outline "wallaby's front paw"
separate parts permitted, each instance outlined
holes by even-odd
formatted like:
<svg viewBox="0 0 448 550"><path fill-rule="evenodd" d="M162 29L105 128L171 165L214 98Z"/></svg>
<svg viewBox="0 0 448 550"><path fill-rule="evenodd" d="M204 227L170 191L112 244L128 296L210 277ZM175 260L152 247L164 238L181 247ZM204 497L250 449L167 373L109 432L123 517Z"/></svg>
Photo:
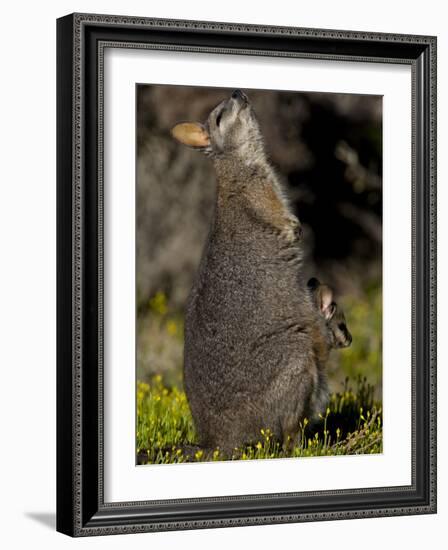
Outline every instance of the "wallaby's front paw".
<svg viewBox="0 0 448 550"><path fill-rule="evenodd" d="M288 215L286 219L286 223L284 228L282 234L288 242L293 242L297 240L301 239L303 230L302 231L302 226L300 222L296 217L292 215Z"/></svg>

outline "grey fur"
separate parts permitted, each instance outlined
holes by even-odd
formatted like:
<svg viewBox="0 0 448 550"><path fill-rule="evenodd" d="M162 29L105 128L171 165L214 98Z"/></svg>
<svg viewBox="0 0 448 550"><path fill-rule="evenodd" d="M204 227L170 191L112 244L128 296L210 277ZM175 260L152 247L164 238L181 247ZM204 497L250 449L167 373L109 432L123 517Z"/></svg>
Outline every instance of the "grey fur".
<svg viewBox="0 0 448 550"><path fill-rule="evenodd" d="M212 158L217 176L217 193L214 215L200 265L187 303L185 322L184 378L185 388L201 446L208 448L218 447L225 453L231 453L236 447L261 440L260 429L269 428L276 439L284 444L295 439L302 419L313 415L326 401L327 389L325 366L332 343L331 334L303 278L299 232L300 224L289 208L277 176L267 160L259 125L248 99L242 92L236 91L211 112L205 125L197 125L196 134L205 131L208 137L199 148ZM182 136L182 142L197 147L197 137L189 143L188 135L183 136L181 125L173 135Z"/></svg>

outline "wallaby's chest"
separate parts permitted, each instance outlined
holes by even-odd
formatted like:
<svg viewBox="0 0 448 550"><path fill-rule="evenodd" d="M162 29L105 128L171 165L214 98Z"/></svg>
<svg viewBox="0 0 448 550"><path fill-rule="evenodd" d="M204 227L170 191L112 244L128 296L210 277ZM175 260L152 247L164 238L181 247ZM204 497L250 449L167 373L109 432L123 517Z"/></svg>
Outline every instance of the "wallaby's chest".
<svg viewBox="0 0 448 550"><path fill-rule="evenodd" d="M231 234L225 226L215 227L210 235L192 292L193 298L192 310L195 315L219 320L220 324L226 323L236 326L246 323L263 325L274 319L290 318L300 316L303 309L308 309L299 280L297 262L291 261L297 251L281 248L273 235L266 234L252 226L248 232L243 233L239 232Z"/></svg>

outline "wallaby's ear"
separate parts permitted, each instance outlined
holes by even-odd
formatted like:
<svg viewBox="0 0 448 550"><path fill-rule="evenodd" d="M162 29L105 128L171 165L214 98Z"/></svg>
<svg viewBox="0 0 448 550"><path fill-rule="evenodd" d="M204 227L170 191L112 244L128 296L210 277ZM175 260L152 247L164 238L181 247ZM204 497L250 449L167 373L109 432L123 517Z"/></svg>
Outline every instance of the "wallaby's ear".
<svg viewBox="0 0 448 550"><path fill-rule="evenodd" d="M321 284L318 289L319 303L320 308L321 312L326 320L330 320L333 316L336 310L335 302L334 304L333 299L333 292L331 288L325 284Z"/></svg>
<svg viewBox="0 0 448 550"><path fill-rule="evenodd" d="M178 124L172 128L171 133L175 139L176 139L181 143L191 147L202 148L207 148L210 144L210 137L204 125L194 122L184 122Z"/></svg>

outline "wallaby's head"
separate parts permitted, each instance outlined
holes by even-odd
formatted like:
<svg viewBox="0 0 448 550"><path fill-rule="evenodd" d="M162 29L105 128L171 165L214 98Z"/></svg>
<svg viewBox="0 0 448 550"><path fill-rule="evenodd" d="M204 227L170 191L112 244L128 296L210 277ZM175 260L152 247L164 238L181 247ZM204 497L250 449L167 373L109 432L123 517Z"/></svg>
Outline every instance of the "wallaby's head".
<svg viewBox="0 0 448 550"><path fill-rule="evenodd" d="M248 97L240 90L235 90L229 98L220 103L212 110L204 124L197 122L183 122L176 125L171 131L173 136L180 142L186 145L201 150L212 157L233 156L239 157L249 162L264 155L262 137L257 120Z"/></svg>
<svg viewBox="0 0 448 550"><path fill-rule="evenodd" d="M332 340L332 347L341 348L350 346L352 341L352 337L347 327L345 316L342 310L333 300L333 291L328 285L320 283L315 277L308 281L308 286L311 290L314 301L320 313L324 318L329 329L329 333Z"/></svg>

